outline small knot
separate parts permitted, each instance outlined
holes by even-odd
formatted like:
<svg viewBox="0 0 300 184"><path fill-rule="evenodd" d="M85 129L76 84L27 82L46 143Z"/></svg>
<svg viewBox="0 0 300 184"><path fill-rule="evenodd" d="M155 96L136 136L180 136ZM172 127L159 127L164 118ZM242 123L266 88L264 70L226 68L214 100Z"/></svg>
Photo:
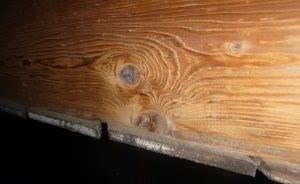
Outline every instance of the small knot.
<svg viewBox="0 0 300 184"><path fill-rule="evenodd" d="M243 47L244 44L237 42L228 42L230 43L226 43L225 42L224 47L229 54L237 54L241 53L244 48Z"/></svg>
<svg viewBox="0 0 300 184"><path fill-rule="evenodd" d="M147 130L152 132L156 132L164 134L170 134L171 128L170 122L159 113L155 112L150 112L143 114L136 119L134 123L135 123L136 126L141 127Z"/></svg>
<svg viewBox="0 0 300 184"><path fill-rule="evenodd" d="M133 65L126 65L120 70L119 74L119 78L124 82L128 84L135 84L138 80L138 73L137 68Z"/></svg>

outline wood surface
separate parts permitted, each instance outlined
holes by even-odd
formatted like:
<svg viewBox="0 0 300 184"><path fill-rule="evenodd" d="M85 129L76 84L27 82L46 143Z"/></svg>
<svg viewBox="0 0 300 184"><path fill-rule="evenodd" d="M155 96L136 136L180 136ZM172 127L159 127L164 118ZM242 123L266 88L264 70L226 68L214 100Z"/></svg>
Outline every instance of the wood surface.
<svg viewBox="0 0 300 184"><path fill-rule="evenodd" d="M138 129L143 129L179 139L211 145L251 156L300 164L300 0L248 0L244 1L228 0L183 1L159 0L135 1L59 0L1 1L0 35L0 98L20 103L28 108L34 107L71 115L86 119L119 124Z"/></svg>

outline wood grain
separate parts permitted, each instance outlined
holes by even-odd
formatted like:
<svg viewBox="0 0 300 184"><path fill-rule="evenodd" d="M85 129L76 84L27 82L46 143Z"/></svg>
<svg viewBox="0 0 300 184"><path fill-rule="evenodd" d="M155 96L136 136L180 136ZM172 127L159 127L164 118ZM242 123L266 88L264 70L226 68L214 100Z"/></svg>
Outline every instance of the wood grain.
<svg viewBox="0 0 300 184"><path fill-rule="evenodd" d="M2 98L18 102L28 107L42 108L73 115L83 118L111 123L123 124L135 128L140 128L177 138L212 145L252 156L296 163L300 164L300 0L238 1L234 0L178 1L100 1L94 0L50 1L1 1L0 36L0 94ZM130 69L124 72L126 65Z"/></svg>

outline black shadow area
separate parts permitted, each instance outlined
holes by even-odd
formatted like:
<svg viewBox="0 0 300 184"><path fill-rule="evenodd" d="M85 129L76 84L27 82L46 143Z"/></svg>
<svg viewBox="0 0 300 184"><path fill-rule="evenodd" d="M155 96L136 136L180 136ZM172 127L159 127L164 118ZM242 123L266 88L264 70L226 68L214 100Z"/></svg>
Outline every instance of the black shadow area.
<svg viewBox="0 0 300 184"><path fill-rule="evenodd" d="M274 183L258 172L255 178L196 163L182 159L172 157L148 151L124 144L113 142L108 140L106 131L105 130L100 140L95 139L35 121L28 119L24 119L5 114L0 112L0 143L1 147L0 168L0 184L5 183L37 183L41 184L50 183L56 184L60 183L67 184L67 183L74 184L78 183L87 184L116 183L158 184L181 183L185 184L200 183L208 184L215 183L241 184L270 183Z"/></svg>

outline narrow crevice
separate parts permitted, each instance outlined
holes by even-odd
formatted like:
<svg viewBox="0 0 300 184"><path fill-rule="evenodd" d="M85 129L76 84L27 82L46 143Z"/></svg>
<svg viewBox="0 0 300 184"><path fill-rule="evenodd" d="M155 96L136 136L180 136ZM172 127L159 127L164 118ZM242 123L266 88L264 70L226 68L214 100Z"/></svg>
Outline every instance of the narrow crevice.
<svg viewBox="0 0 300 184"><path fill-rule="evenodd" d="M108 140L109 139L108 136L108 130L107 123L103 122L100 123L101 128L100 132L101 130L101 135L100 139L104 140Z"/></svg>

